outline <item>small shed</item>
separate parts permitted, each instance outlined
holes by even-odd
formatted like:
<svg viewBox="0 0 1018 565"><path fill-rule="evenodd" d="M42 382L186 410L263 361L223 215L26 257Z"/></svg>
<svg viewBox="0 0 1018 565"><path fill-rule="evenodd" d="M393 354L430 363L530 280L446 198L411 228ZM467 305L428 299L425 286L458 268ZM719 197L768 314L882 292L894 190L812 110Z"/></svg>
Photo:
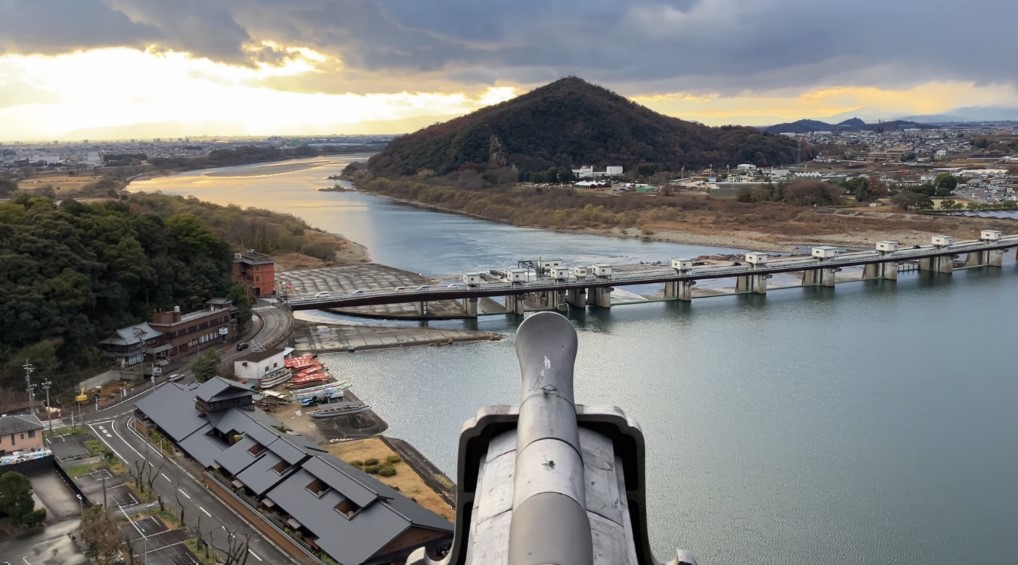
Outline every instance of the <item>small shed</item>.
<svg viewBox="0 0 1018 565"><path fill-rule="evenodd" d="M572 270L574 276L580 279L586 278L588 275L588 270L586 266L574 266Z"/></svg>
<svg viewBox="0 0 1018 565"><path fill-rule="evenodd" d="M477 272L465 272L462 277L463 283L468 286L476 286L482 282L481 274Z"/></svg>
<svg viewBox="0 0 1018 565"><path fill-rule="evenodd" d="M560 266L556 266L551 268L549 272L551 278L557 281L562 281L567 279L569 275L569 269L565 267Z"/></svg>
<svg viewBox="0 0 1018 565"><path fill-rule="evenodd" d="M954 242L953 237L944 235L935 235L931 237L932 241L932 244L937 247L947 247L952 246Z"/></svg>
<svg viewBox="0 0 1018 565"><path fill-rule="evenodd" d="M745 260L748 264L753 265L765 265L768 259L768 255L764 253L747 253L745 256Z"/></svg>
<svg viewBox="0 0 1018 565"><path fill-rule="evenodd" d="M1002 232L998 230L981 230L980 240L985 241L999 241L1002 236Z"/></svg>
<svg viewBox="0 0 1018 565"><path fill-rule="evenodd" d="M876 242L876 250L880 252L896 252L899 248L899 243L895 241L886 240Z"/></svg>
<svg viewBox="0 0 1018 565"><path fill-rule="evenodd" d="M837 256L839 252L839 248L832 246L820 246L818 247L813 247L811 253L812 257L816 258L823 259L833 258Z"/></svg>
<svg viewBox="0 0 1018 565"><path fill-rule="evenodd" d="M693 265L693 260L686 258L671 258L671 267L676 270L681 271L685 271L691 269Z"/></svg>
<svg viewBox="0 0 1018 565"><path fill-rule="evenodd" d="M607 264L597 264L593 266L593 274L598 277L606 277L611 275L612 271L611 265Z"/></svg>

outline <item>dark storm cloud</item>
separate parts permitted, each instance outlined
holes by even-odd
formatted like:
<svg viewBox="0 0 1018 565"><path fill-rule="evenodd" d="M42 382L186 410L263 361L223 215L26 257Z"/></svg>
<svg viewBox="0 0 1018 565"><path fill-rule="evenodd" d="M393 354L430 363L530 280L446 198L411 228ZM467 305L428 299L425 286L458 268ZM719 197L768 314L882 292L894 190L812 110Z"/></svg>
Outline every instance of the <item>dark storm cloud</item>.
<svg viewBox="0 0 1018 565"><path fill-rule="evenodd" d="M505 81L533 84L572 74L613 85L630 85L639 90L731 91L801 87L819 84L869 84L894 88L938 80L969 80L981 83L1018 81L1013 54L1006 46L1018 17L1018 4L1012 0L983 0L933 4L918 0L862 0L838 3L812 0L443 0L106 0L0 0L0 16L14 16L16 23L0 17L2 45L51 52L62 47L94 45L99 41L135 44L150 42L222 61L276 60L283 53L248 45L270 40L285 46L306 46L341 58L346 68L359 73L406 74L406 89L412 89L415 72L473 85ZM336 78L335 88L342 91L342 80Z"/></svg>
<svg viewBox="0 0 1018 565"><path fill-rule="evenodd" d="M100 0L0 0L0 50L5 52L53 54L79 49L128 45L140 47L159 38L159 32L151 26L135 23L122 12L112 9Z"/></svg>

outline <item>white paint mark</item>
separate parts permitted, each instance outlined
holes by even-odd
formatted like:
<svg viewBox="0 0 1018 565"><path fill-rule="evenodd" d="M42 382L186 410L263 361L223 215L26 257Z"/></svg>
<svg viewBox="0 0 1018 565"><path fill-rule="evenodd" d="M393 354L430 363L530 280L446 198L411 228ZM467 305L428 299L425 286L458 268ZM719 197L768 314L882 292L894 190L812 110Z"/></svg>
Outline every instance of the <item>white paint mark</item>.
<svg viewBox="0 0 1018 565"><path fill-rule="evenodd" d="M250 549L248 549L249 553L259 561L263 561L257 554Z"/></svg>
<svg viewBox="0 0 1018 565"><path fill-rule="evenodd" d="M172 482L171 479L166 475L164 473L160 473L160 477L161 476L169 482L173 483Z"/></svg>
<svg viewBox="0 0 1018 565"><path fill-rule="evenodd" d="M178 491L186 497L186 498L191 499L191 496L182 489L178 488Z"/></svg>
<svg viewBox="0 0 1018 565"><path fill-rule="evenodd" d="M213 516L206 510L203 507L199 506L199 509L208 516L211 517Z"/></svg>

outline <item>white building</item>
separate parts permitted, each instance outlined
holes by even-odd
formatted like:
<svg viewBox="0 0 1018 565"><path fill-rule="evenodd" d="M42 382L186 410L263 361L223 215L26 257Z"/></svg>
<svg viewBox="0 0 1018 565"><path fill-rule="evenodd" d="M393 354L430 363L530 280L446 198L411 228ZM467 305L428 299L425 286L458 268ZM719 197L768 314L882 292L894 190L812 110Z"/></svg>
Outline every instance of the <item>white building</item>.
<svg viewBox="0 0 1018 565"><path fill-rule="evenodd" d="M284 367L285 349L273 348L263 351L253 352L243 356L234 361L234 371L236 379L246 382L255 382L259 379Z"/></svg>

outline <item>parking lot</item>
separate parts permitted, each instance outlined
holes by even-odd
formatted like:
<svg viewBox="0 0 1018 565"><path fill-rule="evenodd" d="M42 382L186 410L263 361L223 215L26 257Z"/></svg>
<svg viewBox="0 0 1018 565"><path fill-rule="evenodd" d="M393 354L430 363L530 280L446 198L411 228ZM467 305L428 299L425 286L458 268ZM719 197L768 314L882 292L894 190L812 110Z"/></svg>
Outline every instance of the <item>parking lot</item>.
<svg viewBox="0 0 1018 565"><path fill-rule="evenodd" d="M198 563L197 559L187 548L184 543L188 537L187 533L183 530L169 530L162 521L154 517L146 517L123 524L122 528L136 558L148 564L156 565L160 564L173 565L192 565Z"/></svg>

